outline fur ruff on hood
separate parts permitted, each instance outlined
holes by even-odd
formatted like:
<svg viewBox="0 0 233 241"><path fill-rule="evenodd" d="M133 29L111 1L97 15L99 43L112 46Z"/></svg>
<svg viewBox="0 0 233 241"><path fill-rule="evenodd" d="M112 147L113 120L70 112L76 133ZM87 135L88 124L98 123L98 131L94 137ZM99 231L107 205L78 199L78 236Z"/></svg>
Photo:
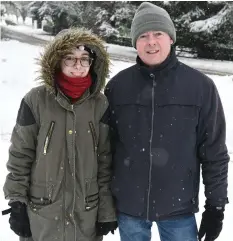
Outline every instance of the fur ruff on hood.
<svg viewBox="0 0 233 241"><path fill-rule="evenodd" d="M39 60L39 64L41 67L39 71L40 75L38 79L49 88L52 90L55 90L55 75L58 70L59 72L61 59L68 54L75 48L79 45L84 45L88 47L94 51L96 55L94 66L91 66L90 71L96 75L95 78L96 83L94 85L91 92L91 96L98 94L105 85L106 79L108 77L109 71L110 60L109 55L106 50L103 41L97 36L90 31L82 28L72 28L63 30L46 46Z"/></svg>

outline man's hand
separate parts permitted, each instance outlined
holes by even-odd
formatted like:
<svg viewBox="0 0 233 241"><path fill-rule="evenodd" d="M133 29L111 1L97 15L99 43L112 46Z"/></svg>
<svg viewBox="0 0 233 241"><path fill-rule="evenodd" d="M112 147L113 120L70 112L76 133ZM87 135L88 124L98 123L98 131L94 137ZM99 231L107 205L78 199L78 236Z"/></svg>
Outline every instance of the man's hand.
<svg viewBox="0 0 233 241"><path fill-rule="evenodd" d="M199 239L199 241L201 241L204 236L206 236L205 237L204 241L212 241L216 240L220 233L222 229L223 222L224 216L224 210L226 210L222 207L216 207L209 205L205 205L205 210L202 215L202 219L198 235Z"/></svg>

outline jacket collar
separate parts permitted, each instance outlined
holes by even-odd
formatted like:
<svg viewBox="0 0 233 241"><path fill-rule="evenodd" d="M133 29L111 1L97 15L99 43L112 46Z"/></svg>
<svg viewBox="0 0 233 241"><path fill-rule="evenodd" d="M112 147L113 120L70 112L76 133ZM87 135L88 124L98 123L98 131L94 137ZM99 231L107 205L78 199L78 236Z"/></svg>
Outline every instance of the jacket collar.
<svg viewBox="0 0 233 241"><path fill-rule="evenodd" d="M151 74L153 74L156 76L161 75L167 72L174 67L175 67L178 62L178 60L176 56L175 49L176 48L172 47L170 54L164 62L159 65L152 68L149 67L141 60L139 56L138 55L136 61L139 69L142 73L143 74L147 76Z"/></svg>
<svg viewBox="0 0 233 241"><path fill-rule="evenodd" d="M88 88L81 97L73 104L71 102L69 98L63 94L61 90L57 87L57 90L56 99L61 106L67 110L71 111L73 110L73 106L75 105L82 104L86 99L90 98L90 91Z"/></svg>

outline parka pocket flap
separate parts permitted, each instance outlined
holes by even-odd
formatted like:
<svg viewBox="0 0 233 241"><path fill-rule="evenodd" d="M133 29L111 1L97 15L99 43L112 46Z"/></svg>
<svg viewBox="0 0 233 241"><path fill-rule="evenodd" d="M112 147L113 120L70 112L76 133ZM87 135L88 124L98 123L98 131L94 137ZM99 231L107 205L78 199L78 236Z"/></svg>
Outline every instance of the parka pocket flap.
<svg viewBox="0 0 233 241"><path fill-rule="evenodd" d="M94 193L96 194L89 195L86 197L86 201L90 202L89 203L97 201L99 199L99 195L98 194L100 193Z"/></svg>
<svg viewBox="0 0 233 241"><path fill-rule="evenodd" d="M31 183L30 188L29 196L32 202L33 201L34 203L38 203L37 202L41 204L43 203L43 200L48 200L47 189L45 185L33 184L32 185Z"/></svg>
<svg viewBox="0 0 233 241"><path fill-rule="evenodd" d="M33 203L30 203L28 208L29 212L36 214L45 219L47 219L56 220L56 221L60 219L62 214L62 200L58 200L58 201L48 205L44 205L39 207L38 205L34 205Z"/></svg>

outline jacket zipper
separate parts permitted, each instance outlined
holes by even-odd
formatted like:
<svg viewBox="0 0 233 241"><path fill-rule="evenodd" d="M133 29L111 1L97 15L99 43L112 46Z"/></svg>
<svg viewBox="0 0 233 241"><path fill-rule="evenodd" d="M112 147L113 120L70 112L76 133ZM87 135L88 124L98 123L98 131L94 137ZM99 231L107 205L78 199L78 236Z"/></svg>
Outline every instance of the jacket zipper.
<svg viewBox="0 0 233 241"><path fill-rule="evenodd" d="M73 133L74 133L72 138L72 142L73 158L73 167L74 165L73 174L73 197L74 195L73 202L72 213L72 217L74 224L74 230L75 228L74 235L74 240L76 241L77 239L77 226L74 216L75 205L76 201L75 196L76 198L76 184L75 186L76 182L76 164L75 157L76 159L75 146L75 131ZM74 116L74 122L73 129L75 130L75 126L76 120L75 112L73 111L74 107L72 104L72 109Z"/></svg>
<svg viewBox="0 0 233 241"><path fill-rule="evenodd" d="M65 192L63 194L63 206L62 204L63 215L64 219L63 217L63 241L65 241L66 237L65 232L66 234L65 230L66 226L65 221L66 223L66 207L65 209L66 205L65 196ZM66 190L66 165L64 162L64 180L63 184L64 190Z"/></svg>
<svg viewBox="0 0 233 241"><path fill-rule="evenodd" d="M192 199L191 200L192 204L195 204L196 203L195 198L195 193L196 187L195 178L193 177L193 173L190 167L189 171L189 175L191 179L192 185Z"/></svg>
<svg viewBox="0 0 233 241"><path fill-rule="evenodd" d="M94 125L92 121L89 121L89 125L92 137L94 150L94 153L97 153L98 146L97 137ZM89 211L95 208L98 204L98 203L95 205L91 207L89 204L88 196L87 196L89 188L88 186L88 182L86 182L86 196L84 202L85 200L85 210L88 211Z"/></svg>
<svg viewBox="0 0 233 241"><path fill-rule="evenodd" d="M151 128L150 145L150 160L149 177L148 183L149 185L148 189L147 204L147 220L149 220L149 216L150 202L151 183L152 167L153 159L152 152L152 144L154 128L154 111L155 113L154 106L154 89L156 85L155 78L154 74L150 74L153 80L152 97L152 113Z"/></svg>
<svg viewBox="0 0 233 241"><path fill-rule="evenodd" d="M45 139L43 151L43 154L46 155L47 153L47 152L51 139L55 124L55 123L53 120L51 123Z"/></svg>
<svg viewBox="0 0 233 241"><path fill-rule="evenodd" d="M89 121L89 125L91 132L93 141L94 151L96 154L97 150L97 137L93 122L91 121Z"/></svg>
<svg viewBox="0 0 233 241"><path fill-rule="evenodd" d="M63 206L62 204L63 208L62 206L63 212L63 218L64 216L63 223L63 241L66 241L66 230L65 232L66 228L66 199L65 195L66 195L64 191L63 196ZM67 177L66 179L67 171L66 173L67 167L65 161L64 164L64 180L63 184L64 186L64 190L66 190L66 181Z"/></svg>

